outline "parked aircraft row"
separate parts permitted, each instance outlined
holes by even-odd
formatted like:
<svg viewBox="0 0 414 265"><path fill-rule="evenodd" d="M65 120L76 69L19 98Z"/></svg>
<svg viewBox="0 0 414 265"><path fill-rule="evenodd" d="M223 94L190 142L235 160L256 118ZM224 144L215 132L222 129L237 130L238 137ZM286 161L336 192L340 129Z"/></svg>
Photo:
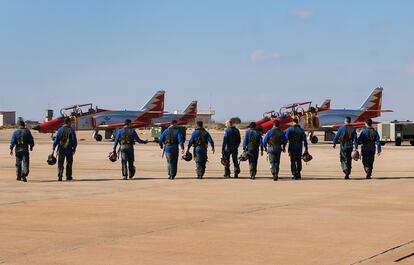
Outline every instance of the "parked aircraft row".
<svg viewBox="0 0 414 265"><path fill-rule="evenodd" d="M179 125L184 125L197 116L197 101L192 101L183 113L177 114L166 113L164 110L165 91L156 91L154 96L139 110L135 111L123 110L111 110L94 107L91 103L87 104L74 105L61 109L59 117L42 123L33 128L42 133L55 133L63 124L64 119L69 116L72 120L72 126L77 130L94 130L94 138L98 141L102 141L103 138L99 131L105 131L105 139L111 139L119 128L123 126L126 119L132 120L132 127L136 128L154 126L168 126L173 120L177 120Z"/></svg>
<svg viewBox="0 0 414 265"><path fill-rule="evenodd" d="M325 138L332 138L334 133L343 123L345 117L350 117L354 127L359 128L364 127L364 121L369 118L376 118L381 116L381 113L388 112L392 112L392 110L382 110L382 100L383 88L381 87L377 87L359 109L330 109L331 100L327 99L320 107L317 106L313 107L311 101L291 104L283 107L278 112L274 111L266 112L263 118L257 121L256 124L262 126L264 133L271 129L273 125L273 121L276 119L280 121L281 129L285 130L291 126L293 118L298 118L303 128L305 128L312 143L318 143L318 137L314 135L314 131L321 131L325 132Z"/></svg>
<svg viewBox="0 0 414 265"><path fill-rule="evenodd" d="M132 126L136 128L154 126L168 126L173 120L177 120L179 125L184 125L195 118L197 114L197 101L193 101L182 114L172 114L164 112L164 105L165 91L156 91L154 96L139 110L135 111L102 109L97 107L93 108L92 104L73 105L62 109L60 117L51 120L40 124L33 129L43 133L54 133L63 123L64 117L71 117L73 126L77 130L93 130L95 139L100 142L103 138L99 131L105 131L105 139L112 139L116 131L123 126L126 119L132 120ZM263 118L257 121L256 124L262 127L264 133L271 129L275 119L279 120L281 129L285 130L291 126L293 118L298 118L303 128L308 132L309 138L312 143L316 143L320 140L314 134L315 131L321 131L325 132L325 138L329 139L333 137L335 131L342 125L345 117L351 117L351 123L354 127L359 128L363 127L365 119L380 117L383 112L391 112L391 110L382 110L382 103L383 87L377 87L371 94L359 109L331 109L331 99L325 100L321 106L313 106L311 101L290 104L279 109L279 111L271 111L264 113Z"/></svg>

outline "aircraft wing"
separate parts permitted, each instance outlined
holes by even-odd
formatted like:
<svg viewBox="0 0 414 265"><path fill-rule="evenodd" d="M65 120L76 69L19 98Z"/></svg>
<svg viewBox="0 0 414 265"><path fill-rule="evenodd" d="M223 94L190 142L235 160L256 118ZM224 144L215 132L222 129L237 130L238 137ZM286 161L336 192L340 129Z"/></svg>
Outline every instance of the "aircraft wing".
<svg viewBox="0 0 414 265"><path fill-rule="evenodd" d="M171 121L166 121L168 122L154 123L154 126L167 127L171 125ZM187 121L183 121L177 120L177 125L186 125L188 122Z"/></svg>
<svg viewBox="0 0 414 265"><path fill-rule="evenodd" d="M313 103L311 102L313 101L308 101L306 102L302 102L294 103L284 106L283 108L289 109L304 105L309 104Z"/></svg>
<svg viewBox="0 0 414 265"><path fill-rule="evenodd" d="M102 129L114 129L122 127L126 124L122 123L115 123L117 124L101 125L97 126L97 128ZM144 127L149 125L149 123L145 122L135 121L131 123L131 127L136 128Z"/></svg>
<svg viewBox="0 0 414 265"><path fill-rule="evenodd" d="M393 112L393 110L365 110L365 112L372 113L382 113Z"/></svg>
<svg viewBox="0 0 414 265"><path fill-rule="evenodd" d="M365 122L353 122L355 123L350 123L350 125L357 129L359 129L365 127ZM336 125L323 126L323 128L332 129L336 130L345 125L343 124L334 124ZM378 124L381 122L375 122L374 120L373 124Z"/></svg>
<svg viewBox="0 0 414 265"><path fill-rule="evenodd" d="M164 122L154 123L154 127L155 126L165 127L171 125L171 123L169 120L168 122Z"/></svg>

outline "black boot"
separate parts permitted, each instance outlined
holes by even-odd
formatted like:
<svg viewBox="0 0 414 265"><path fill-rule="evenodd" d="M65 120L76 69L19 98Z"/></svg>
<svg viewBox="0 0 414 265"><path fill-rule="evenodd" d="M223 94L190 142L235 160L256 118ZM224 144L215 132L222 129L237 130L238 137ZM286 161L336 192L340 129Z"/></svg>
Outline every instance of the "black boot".
<svg viewBox="0 0 414 265"><path fill-rule="evenodd" d="M349 174L346 174L344 178L345 180L349 180L350 178L349 179Z"/></svg>
<svg viewBox="0 0 414 265"><path fill-rule="evenodd" d="M238 178L238 177L240 173L240 169L237 168L233 171L235 171L234 174L234 178Z"/></svg>
<svg viewBox="0 0 414 265"><path fill-rule="evenodd" d="M278 174L277 173L273 173L273 180L276 181L278 180Z"/></svg>
<svg viewBox="0 0 414 265"><path fill-rule="evenodd" d="M26 176L25 178L23 175L22 180L23 182L27 182Z"/></svg>

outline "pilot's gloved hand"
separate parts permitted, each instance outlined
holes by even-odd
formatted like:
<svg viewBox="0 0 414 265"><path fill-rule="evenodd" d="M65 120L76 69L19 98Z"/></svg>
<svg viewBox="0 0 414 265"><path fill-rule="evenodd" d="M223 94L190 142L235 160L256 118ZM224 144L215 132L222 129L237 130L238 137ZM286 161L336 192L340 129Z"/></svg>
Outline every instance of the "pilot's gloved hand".
<svg viewBox="0 0 414 265"><path fill-rule="evenodd" d="M336 147L336 143L334 143L333 146L334 150Z"/></svg>
<svg viewBox="0 0 414 265"><path fill-rule="evenodd" d="M162 148L163 150L163 145L162 144L159 145L161 150Z"/></svg>

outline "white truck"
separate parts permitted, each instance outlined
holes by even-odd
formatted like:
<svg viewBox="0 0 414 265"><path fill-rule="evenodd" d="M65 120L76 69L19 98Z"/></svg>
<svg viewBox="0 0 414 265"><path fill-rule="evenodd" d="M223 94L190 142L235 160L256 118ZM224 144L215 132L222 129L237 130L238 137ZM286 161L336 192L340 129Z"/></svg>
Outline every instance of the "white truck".
<svg viewBox="0 0 414 265"><path fill-rule="evenodd" d="M379 134L382 145L389 142L394 142L396 146L400 146L403 141L409 141L414 147L414 122L408 120L406 121L400 121L394 120L396 121L384 122L377 125L377 129Z"/></svg>

